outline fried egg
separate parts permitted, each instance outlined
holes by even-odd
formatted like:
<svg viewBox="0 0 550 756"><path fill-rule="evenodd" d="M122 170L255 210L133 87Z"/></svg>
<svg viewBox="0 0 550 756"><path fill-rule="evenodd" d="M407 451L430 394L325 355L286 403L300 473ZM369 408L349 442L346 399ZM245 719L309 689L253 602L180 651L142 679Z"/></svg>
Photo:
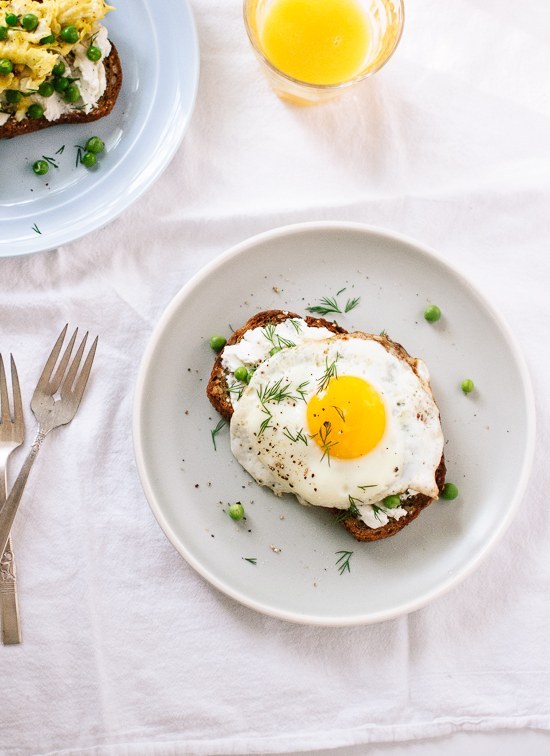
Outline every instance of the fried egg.
<svg viewBox="0 0 550 756"><path fill-rule="evenodd" d="M404 498L419 492L435 499L439 494L434 474L440 462L444 444L439 413L430 388L427 368L422 361L412 359L391 342L364 334L356 333L304 340L292 347L275 351L259 362L248 385L241 387L230 424L231 449L236 459L260 485L269 487L276 495L292 492L302 504L353 510L371 527L376 528L407 514L403 506L385 507L384 498L395 494Z"/></svg>

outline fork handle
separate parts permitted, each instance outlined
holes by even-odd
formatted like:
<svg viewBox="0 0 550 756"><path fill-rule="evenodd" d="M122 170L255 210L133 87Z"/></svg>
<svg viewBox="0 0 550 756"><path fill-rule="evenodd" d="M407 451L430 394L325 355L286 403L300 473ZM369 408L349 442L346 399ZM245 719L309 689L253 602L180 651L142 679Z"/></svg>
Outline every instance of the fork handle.
<svg viewBox="0 0 550 756"><path fill-rule="evenodd" d="M0 553L3 553L6 547L14 519L33 463L39 451L46 434L40 429L16 479L8 497L0 511Z"/></svg>

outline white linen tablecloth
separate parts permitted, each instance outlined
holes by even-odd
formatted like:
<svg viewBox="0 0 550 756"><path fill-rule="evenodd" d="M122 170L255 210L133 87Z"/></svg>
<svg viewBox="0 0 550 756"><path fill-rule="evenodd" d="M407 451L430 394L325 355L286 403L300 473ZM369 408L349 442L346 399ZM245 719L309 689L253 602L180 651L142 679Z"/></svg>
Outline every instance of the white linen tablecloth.
<svg viewBox="0 0 550 756"><path fill-rule="evenodd" d="M435 736L463 729L550 728L550 488L549 457L550 193L550 4L536 0L409 1L405 33L396 57L359 92L339 102L305 110L283 103L269 91L245 38L239 2L196 0L194 6L201 46L201 79L195 113L183 144L165 174L145 196L108 227L58 250L18 259L0 259L0 350L16 356L26 402L54 337L66 321L101 335L91 383L75 422L49 438L35 465L14 530L24 638L22 646L0 648L0 753L18 756L37 753L143 754L280 752ZM431 246L470 277L505 316L523 346L536 391L539 428L534 472L519 516L481 568L443 598L409 616L375 626L338 629L304 627L265 617L228 599L198 576L173 549L153 518L138 481L131 437L133 389L142 352L163 309L192 274L235 242L278 225L316 219L356 220L406 233Z"/></svg>

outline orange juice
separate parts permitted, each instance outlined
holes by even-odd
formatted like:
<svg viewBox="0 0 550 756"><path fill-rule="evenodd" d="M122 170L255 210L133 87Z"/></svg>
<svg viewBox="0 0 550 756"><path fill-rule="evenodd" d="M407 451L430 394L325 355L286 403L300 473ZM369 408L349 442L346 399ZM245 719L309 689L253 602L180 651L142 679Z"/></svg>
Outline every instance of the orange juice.
<svg viewBox="0 0 550 756"><path fill-rule="evenodd" d="M263 24L258 28L260 45L266 57L278 70L295 79L317 85L333 85L353 79L364 67L368 59L371 37L369 21L359 0L274 0L266 8Z"/></svg>

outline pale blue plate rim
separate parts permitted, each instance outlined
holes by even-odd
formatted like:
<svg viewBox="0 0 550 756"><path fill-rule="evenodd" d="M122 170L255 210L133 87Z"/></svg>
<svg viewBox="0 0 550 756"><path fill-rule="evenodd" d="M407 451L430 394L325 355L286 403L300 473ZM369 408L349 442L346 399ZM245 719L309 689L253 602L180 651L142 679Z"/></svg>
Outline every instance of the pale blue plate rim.
<svg viewBox="0 0 550 756"><path fill-rule="evenodd" d="M158 113L151 107L135 141L116 167L118 173L123 172L127 179L127 191L114 193L111 201L107 201L102 191L101 201L94 207L94 194L89 183L80 183L76 195L59 207L49 207L51 198L46 198L40 208L40 197L35 203L13 204L13 217L2 221L0 235L0 257L13 257L51 250L74 241L105 226L116 218L132 204L160 177L171 161L183 138L194 110L198 88L200 65L199 41L192 9L188 0L181 0L175 10L179 15L188 44L180 46L172 38L170 53L177 55L178 67L166 73L161 71L162 60L158 55L154 60L154 70L147 73L159 83L155 93L155 101L164 109ZM154 24L156 51L163 55L158 33L167 29L162 21L158 0L142 0L147 9L148 21ZM46 220L57 225L45 234L32 233L32 225L42 226ZM131 164L132 153L147 145L152 149L143 149L144 161L141 165ZM170 90L176 81L178 97L167 97L162 93ZM108 183L99 178L98 183L102 182L109 198ZM22 221L30 233L21 235ZM117 15L123 11L123 3L119 1ZM37 132L23 139L28 139L45 132ZM162 132L163 139L155 139ZM185 79L183 90L179 85ZM125 63L123 58L122 65L124 73Z"/></svg>

